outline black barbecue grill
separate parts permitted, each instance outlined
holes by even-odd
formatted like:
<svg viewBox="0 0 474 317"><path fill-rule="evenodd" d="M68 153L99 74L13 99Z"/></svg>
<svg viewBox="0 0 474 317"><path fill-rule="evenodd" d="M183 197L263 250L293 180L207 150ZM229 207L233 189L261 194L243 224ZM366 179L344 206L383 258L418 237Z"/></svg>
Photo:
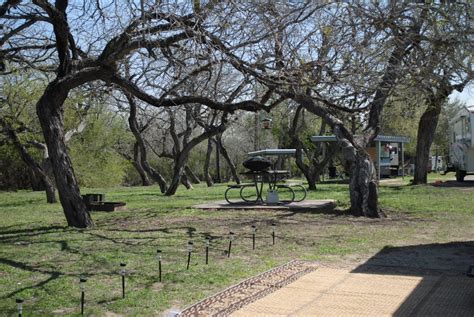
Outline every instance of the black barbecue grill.
<svg viewBox="0 0 474 317"><path fill-rule="evenodd" d="M255 156L249 158L243 162L243 166L250 170L250 172L261 172L266 171L271 167L272 163L270 160L260 156Z"/></svg>

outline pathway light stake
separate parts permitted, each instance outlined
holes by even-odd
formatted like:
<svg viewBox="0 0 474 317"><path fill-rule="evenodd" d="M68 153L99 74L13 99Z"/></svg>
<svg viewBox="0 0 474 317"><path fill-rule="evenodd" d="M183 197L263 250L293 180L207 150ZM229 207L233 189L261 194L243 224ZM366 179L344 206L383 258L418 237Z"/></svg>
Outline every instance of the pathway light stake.
<svg viewBox="0 0 474 317"><path fill-rule="evenodd" d="M231 253L232 241L233 241L235 237L233 232L229 232L229 239L228 254L227 254L229 258Z"/></svg>
<svg viewBox="0 0 474 317"><path fill-rule="evenodd" d="M87 281L87 279L86 278L81 276L80 278L80 282L81 298L81 315L85 314L84 313L85 294L85 284Z"/></svg>
<svg viewBox="0 0 474 317"><path fill-rule="evenodd" d="M21 317L22 317L23 307L23 299L18 299L20 298L16 299L17 308L18 310L18 316Z"/></svg>
<svg viewBox="0 0 474 317"><path fill-rule="evenodd" d="M210 244L210 238L211 237L207 236L205 238L206 247L205 252L205 264L208 265L209 248Z"/></svg>
<svg viewBox="0 0 474 317"><path fill-rule="evenodd" d="M252 230L252 245L254 251L255 249L255 245L256 233L256 229L257 231L256 225L253 225L251 226Z"/></svg>
<svg viewBox="0 0 474 317"><path fill-rule="evenodd" d="M125 278L126 270L125 272L126 263L120 263L120 268L121 266L120 273L120 274L122 278L122 298L125 298Z"/></svg>
<svg viewBox="0 0 474 317"><path fill-rule="evenodd" d="M162 280L162 251L158 249L157 252L158 265L159 275L159 282L163 281Z"/></svg>
<svg viewBox="0 0 474 317"><path fill-rule="evenodd" d="M190 265L191 255L191 254L193 250L193 242L191 241L189 241L187 245L188 256L187 261L187 267L186 269L188 270Z"/></svg>
<svg viewBox="0 0 474 317"><path fill-rule="evenodd" d="M275 244L275 239L276 227L276 223L272 223L271 225L272 229L272 242L274 246Z"/></svg>

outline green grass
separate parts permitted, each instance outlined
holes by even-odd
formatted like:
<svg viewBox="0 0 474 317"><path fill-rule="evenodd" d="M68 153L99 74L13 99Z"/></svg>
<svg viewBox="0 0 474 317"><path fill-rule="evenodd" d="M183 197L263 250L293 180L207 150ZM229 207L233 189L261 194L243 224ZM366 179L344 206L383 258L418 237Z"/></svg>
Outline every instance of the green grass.
<svg viewBox="0 0 474 317"><path fill-rule="evenodd" d="M474 229L474 207L471 193L454 188L440 188L429 186L381 186L379 201L390 217L386 219L365 219L348 216L343 210L348 207L349 200L346 184L326 184L318 186L318 191L309 193L308 199L337 199L339 211L335 213L304 213L257 211L202 211L190 208L193 204L222 199L225 185L208 188L200 185L189 191L182 189L173 197L162 197L157 187L118 188L82 190L83 193L104 192L108 201L125 201L128 210L111 213L93 213L96 228L89 231L66 228L60 204L46 205L43 193L24 191L0 194L0 316L11 316L15 314L15 298L25 298L25 316L79 315L79 277L82 273L88 277L86 296L86 315L101 316L108 312L129 316L146 316L158 314L172 307L182 308L241 280L293 259L306 259L334 263L360 263L388 245L392 246L470 240ZM121 299L119 262L127 262L127 298ZM213 236L209 266L204 266L204 238L207 233ZM163 250L163 283L158 282L157 262L155 257L157 247ZM186 243L193 239L195 247L190 269L186 270ZM228 243L227 234L231 230L237 234L230 259L224 254ZM250 225L255 223L258 227L257 250L252 251ZM272 247L270 223L278 222L277 244Z"/></svg>

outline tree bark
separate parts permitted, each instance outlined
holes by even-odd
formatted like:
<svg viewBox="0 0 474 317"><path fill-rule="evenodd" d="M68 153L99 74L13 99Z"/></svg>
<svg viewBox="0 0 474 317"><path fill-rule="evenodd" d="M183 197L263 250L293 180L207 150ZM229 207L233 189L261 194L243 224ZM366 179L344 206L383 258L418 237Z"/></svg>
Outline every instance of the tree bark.
<svg viewBox="0 0 474 317"><path fill-rule="evenodd" d="M221 177L220 164L220 154L221 152L220 147L218 142L214 139L214 141L216 145L216 153L215 157L216 171L215 182L217 183L221 183L222 181Z"/></svg>
<svg viewBox="0 0 474 317"><path fill-rule="evenodd" d="M187 177L191 182L193 184L200 184L201 181L200 180L197 175L193 172L189 166L190 165L186 165L185 168L185 172Z"/></svg>
<svg viewBox="0 0 474 317"><path fill-rule="evenodd" d="M36 105L37 114L42 128L54 172L60 199L68 225L73 227L82 228L93 227L93 222L86 205L82 199L72 165L68 154L64 136L64 132L63 111L62 106L67 96L69 89L58 84L56 79L48 85L44 93Z"/></svg>
<svg viewBox="0 0 474 317"><path fill-rule="evenodd" d="M211 138L209 138L207 147L206 156L204 164L204 171L203 171L207 186L209 187L213 186L213 181L211 176L209 172L211 155L212 153L212 142Z"/></svg>
<svg viewBox="0 0 474 317"><path fill-rule="evenodd" d="M234 180L237 184L240 184L241 182L237 172L236 167L234 163L228 153L222 142L222 135L216 135L216 140L218 144L218 148L220 152L226 161L231 173Z"/></svg>
<svg viewBox="0 0 474 317"><path fill-rule="evenodd" d="M16 133L9 125L4 119L0 118L0 123L3 127L8 137L13 143L14 147L16 148L19 153L21 158L31 171L34 176L39 179L43 186L46 194L46 199L48 203L56 203L55 190L54 185L50 178L48 177L47 173L39 163L35 161L28 151L26 147L21 143Z"/></svg>
<svg viewBox="0 0 474 317"><path fill-rule="evenodd" d="M186 166L183 173L181 176L181 184L183 184L187 190L193 189L192 183L191 183L189 178L186 172Z"/></svg>
<svg viewBox="0 0 474 317"><path fill-rule="evenodd" d="M349 182L350 180L350 189L351 213L356 216L375 217L380 217L380 210L378 206L378 192L376 174L376 170L370 155L364 150L358 150L356 154L356 160L351 162L350 175Z"/></svg>
<svg viewBox="0 0 474 317"><path fill-rule="evenodd" d="M161 192L164 193L167 191L167 184L165 179L160 173L150 166L147 159L147 151L146 146L140 131L138 127L137 118L137 106L133 98L129 93L125 93L130 106L129 126L135 138L140 159L140 166L152 179L158 183Z"/></svg>
<svg viewBox="0 0 474 317"><path fill-rule="evenodd" d="M135 142L134 148L134 152L133 165L139 174L142 181L142 186L150 186L151 184L150 180L147 174L142 165L140 155L139 143Z"/></svg>
<svg viewBox="0 0 474 317"><path fill-rule="evenodd" d="M429 152L433 141L442 107L443 104L454 89L450 84L448 79L444 78L437 89L432 90L432 87L428 92L428 96L426 99L428 106L420 119L418 127L417 141L414 178L413 184L427 184L427 178L429 159Z"/></svg>
<svg viewBox="0 0 474 317"><path fill-rule="evenodd" d="M201 134L185 144L182 150L177 153L176 152L176 156L173 171L173 177L167 190L165 194L166 196L174 195L179 185L180 180L185 170L185 166L190 152L194 147L203 141L207 139L211 138L225 130L227 122L225 116L219 126L215 126L208 128Z"/></svg>
<svg viewBox="0 0 474 317"><path fill-rule="evenodd" d="M187 158L189 151L185 152L183 151L178 154L178 156L175 160L174 166L173 169L173 176L171 180L168 188L166 192L165 193L166 196L170 196L175 194L184 173L184 168L186 164Z"/></svg>
<svg viewBox="0 0 474 317"><path fill-rule="evenodd" d="M441 110L441 102L436 104L429 104L427 108L420 119L418 127L417 142L415 164L414 179L413 184L427 184L427 177L429 161L429 155L431 144L432 144L438 121Z"/></svg>

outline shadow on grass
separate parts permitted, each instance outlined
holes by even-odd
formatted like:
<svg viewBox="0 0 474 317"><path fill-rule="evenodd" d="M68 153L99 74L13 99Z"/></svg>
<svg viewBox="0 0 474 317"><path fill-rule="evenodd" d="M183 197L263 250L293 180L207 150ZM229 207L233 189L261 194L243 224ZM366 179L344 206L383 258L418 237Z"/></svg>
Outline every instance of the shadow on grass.
<svg viewBox="0 0 474 317"><path fill-rule="evenodd" d="M66 227L57 225L53 225L49 226L46 226L34 228L29 228L13 230L3 230L11 227L0 228L0 241L10 240L14 240L19 238L28 237L38 236L40 235L47 234L55 232L64 232L70 230Z"/></svg>
<svg viewBox="0 0 474 317"><path fill-rule="evenodd" d="M464 242L454 242L443 244L432 244L397 247L386 246L382 250L367 261L352 271L354 273L422 277L419 281L413 282L415 285L407 297L403 301L393 314L395 316L429 316L433 315L442 316L454 315L459 316L471 316L474 311L474 279L467 277L465 273L470 265L474 264L474 241L466 241Z"/></svg>
<svg viewBox="0 0 474 317"><path fill-rule="evenodd" d="M10 298L17 294L27 290L36 288L41 287L65 274L58 271L54 271L44 270L25 264L26 263L10 260L11 259L0 258L0 263L6 265L13 267L26 271L51 275L47 279L39 282L34 285L21 288L14 291L6 295L4 298Z"/></svg>
<svg viewBox="0 0 474 317"><path fill-rule="evenodd" d="M436 183L429 184L436 187L441 187L460 188L474 188L474 180L464 180L463 182L459 182L452 180L442 181L439 185L434 184Z"/></svg>

